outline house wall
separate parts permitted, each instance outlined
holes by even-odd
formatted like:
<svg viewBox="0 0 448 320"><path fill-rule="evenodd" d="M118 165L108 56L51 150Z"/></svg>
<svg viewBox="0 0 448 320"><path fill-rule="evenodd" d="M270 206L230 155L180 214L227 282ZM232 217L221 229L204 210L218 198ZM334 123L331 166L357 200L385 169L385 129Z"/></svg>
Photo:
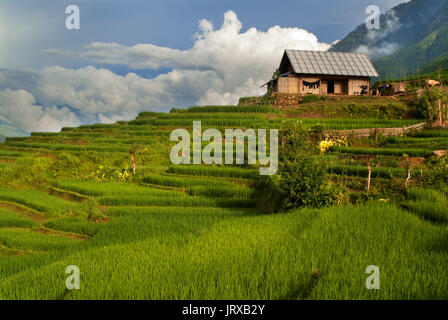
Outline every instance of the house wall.
<svg viewBox="0 0 448 320"><path fill-rule="evenodd" d="M322 75L312 76L293 74L289 74L288 76L279 78L275 81L273 86L274 92L289 94L309 94L324 95L328 94L328 80L334 81L334 94L360 95L362 89L359 87L366 84L370 90L370 82L369 78L357 77L331 76ZM309 88L303 84L303 81L312 82L320 81L321 81L319 88Z"/></svg>
<svg viewBox="0 0 448 320"><path fill-rule="evenodd" d="M277 82L278 90L277 92L282 93L289 93L289 82L287 77L280 77L282 78L278 78Z"/></svg>
<svg viewBox="0 0 448 320"><path fill-rule="evenodd" d="M369 78L362 78L352 77L354 78L350 78L348 84L349 84L348 89L348 94L351 95L360 95L362 90L360 87L363 85L367 85L368 87L368 93L370 89L370 82Z"/></svg>
<svg viewBox="0 0 448 320"><path fill-rule="evenodd" d="M289 76L288 74L289 88L289 94L298 94L299 92L299 76L295 74L290 74Z"/></svg>
<svg viewBox="0 0 448 320"><path fill-rule="evenodd" d="M321 85L318 89L317 87L313 89L308 87L303 84L303 81L311 82L315 82L321 80L321 77L317 76L298 76L298 92L301 94L317 94L317 95L321 94Z"/></svg>
<svg viewBox="0 0 448 320"><path fill-rule="evenodd" d="M324 79L322 81L321 79L320 95L326 95L328 92L328 81Z"/></svg>
<svg viewBox="0 0 448 320"><path fill-rule="evenodd" d="M342 94L344 91L345 83L344 85L343 81L334 81L334 94Z"/></svg>

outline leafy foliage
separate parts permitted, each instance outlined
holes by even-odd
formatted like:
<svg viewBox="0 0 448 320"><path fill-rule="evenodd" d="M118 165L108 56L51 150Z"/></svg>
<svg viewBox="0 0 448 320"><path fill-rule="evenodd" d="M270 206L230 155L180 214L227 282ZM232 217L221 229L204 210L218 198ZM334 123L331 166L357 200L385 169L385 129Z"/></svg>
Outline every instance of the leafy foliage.
<svg viewBox="0 0 448 320"><path fill-rule="evenodd" d="M261 179L259 183L258 188L262 194L259 207L266 212L275 212L289 210L300 207L319 207L326 206L334 202L335 195L325 187L327 173L325 164L322 159L312 156L318 152L315 142L309 140L309 131L303 128L300 122L296 122L286 127L284 131L286 132L282 146L278 174Z"/></svg>

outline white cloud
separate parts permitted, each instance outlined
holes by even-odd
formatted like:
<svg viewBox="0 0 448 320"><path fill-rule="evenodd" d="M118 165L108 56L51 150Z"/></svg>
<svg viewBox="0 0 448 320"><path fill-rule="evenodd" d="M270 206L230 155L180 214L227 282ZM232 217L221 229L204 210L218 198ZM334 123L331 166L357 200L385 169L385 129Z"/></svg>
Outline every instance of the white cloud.
<svg viewBox="0 0 448 320"><path fill-rule="evenodd" d="M212 70L223 79L226 86L245 83L251 77L262 81L269 77L278 64L284 49L328 50L329 44L319 43L316 36L303 29L295 28L282 28L276 25L265 32L253 28L241 33L242 25L233 11L229 11L224 14L224 21L221 27L214 31L212 23L204 19L199 22L200 33L196 33L194 46L187 50L180 50L157 46L150 44L139 44L129 47L113 43L93 43L86 46L80 54L83 58L97 63L118 64L126 65L135 69L158 69L164 67L168 67L176 69Z"/></svg>
<svg viewBox="0 0 448 320"><path fill-rule="evenodd" d="M367 54L370 58L374 59L386 56L392 54L398 50L399 49L399 45L395 43L385 43L380 46L373 46L371 47L364 45L359 46L356 50L357 53L363 53Z"/></svg>
<svg viewBox="0 0 448 320"><path fill-rule="evenodd" d="M0 92L0 109L1 115L5 117L19 127L28 131L58 131L62 126L79 125L80 123L78 119L67 107L59 108L55 106L44 108L36 104L34 96L30 93L24 90L13 90L7 89Z"/></svg>
<svg viewBox="0 0 448 320"><path fill-rule="evenodd" d="M315 35L303 29L297 28L282 28L276 25L264 32L253 28L241 33L242 25L234 11L229 11L224 14L224 21L221 27L215 30L211 22L203 18L199 23L199 31L195 36L195 42L191 49L180 50L157 46L150 44L139 44L129 47L114 43L102 43L98 42L87 45L79 55L85 59L98 63L125 65L134 69L158 69L166 67L173 68L177 75L193 70L200 71L199 73L212 72L213 78L212 83L200 83L198 79L192 79L192 84L182 83L186 86L191 86L193 90L198 91L196 86L205 88L199 92L196 102L200 104L206 103L211 104L235 104L241 94L248 95L257 95L265 93L258 87L271 77L272 73L278 65L284 49L327 50L331 45L324 43L320 43ZM205 78L198 73L198 77Z"/></svg>
<svg viewBox="0 0 448 320"><path fill-rule="evenodd" d="M120 118L131 119L141 110L167 111L172 107L184 107L194 104L235 104L241 96L264 94L264 90L258 87L271 77L273 71L277 68L284 49L328 50L330 44L320 43L315 35L301 28L283 28L276 26L262 32L253 27L242 33L242 25L233 11L229 11L224 14L224 21L221 27L215 30L211 22L204 19L199 22L199 31L194 37L194 44L190 49L181 50L147 44L139 44L129 47L115 43L91 43L78 52L49 49L44 52L54 55L76 55L95 63L124 65L134 69L150 69L171 68L170 72L146 80L132 72L123 77L108 70L96 68L91 66L74 70L56 66L45 67L39 70L0 71L0 90L10 89L17 93L13 99L27 99L26 103L22 101L23 108L37 113L31 117L39 121L21 121L21 127L30 130L42 127L41 122L54 129L70 122L72 126L79 122L113 122ZM76 115L68 109L58 109L54 106L68 105L77 110ZM6 115L4 110L0 108L0 114Z"/></svg>

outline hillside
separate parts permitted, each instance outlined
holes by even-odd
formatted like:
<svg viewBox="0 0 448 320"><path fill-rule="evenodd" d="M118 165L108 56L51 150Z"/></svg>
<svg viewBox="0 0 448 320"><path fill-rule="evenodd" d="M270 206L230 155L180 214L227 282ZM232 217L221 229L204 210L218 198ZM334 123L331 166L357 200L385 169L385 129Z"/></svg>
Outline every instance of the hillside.
<svg viewBox="0 0 448 320"><path fill-rule="evenodd" d="M446 58L448 54L448 0L413 0L409 2L401 4L381 16L381 29L368 31L364 24L359 26L345 38L335 45L331 50L336 51L357 51L366 52L370 55L382 78L396 78L416 72L416 68L421 68L425 73L448 67Z"/></svg>
<svg viewBox="0 0 448 320"><path fill-rule="evenodd" d="M331 147L327 152L312 155L326 163L326 186L337 188L337 202L322 209L302 208L279 214L263 214L259 206L262 196L257 188L260 179L257 165L172 165L169 159L170 149L176 144L168 138L174 129L185 128L191 133L193 120L202 120L202 130L209 128L282 128L289 123L301 123L311 139L325 139L321 130L351 130L365 128L401 128L423 121L405 114L408 110L406 104L384 98L373 99L360 97L350 101L321 101L303 105L303 110L281 110L268 106L238 107L217 106L197 107L165 113L143 112L133 121L65 128L59 133L34 132L30 137L9 138L0 148L0 299L360 299L444 299L448 253L446 249L448 192L446 185L432 191L430 183L435 183L442 167L432 156L434 149L448 149L448 130L428 130L412 133L405 137L348 138L348 146ZM388 281L381 282L382 290L365 290L366 266L377 264ZM78 265L82 273L81 290L66 291L64 273L68 265ZM406 182L408 158L413 163L411 181ZM368 163L374 166L368 191ZM328 118L305 118L304 114L324 115ZM136 174L132 173L131 153L135 156Z"/></svg>
<svg viewBox="0 0 448 320"><path fill-rule="evenodd" d="M442 27L428 35L426 38L419 42L401 50L391 55L387 56L375 61L375 64L379 73L384 77L388 78L395 77L398 75L405 76L412 74L417 70L421 73L433 72L441 68L441 69L448 68L447 60L448 54L448 22L442 26Z"/></svg>

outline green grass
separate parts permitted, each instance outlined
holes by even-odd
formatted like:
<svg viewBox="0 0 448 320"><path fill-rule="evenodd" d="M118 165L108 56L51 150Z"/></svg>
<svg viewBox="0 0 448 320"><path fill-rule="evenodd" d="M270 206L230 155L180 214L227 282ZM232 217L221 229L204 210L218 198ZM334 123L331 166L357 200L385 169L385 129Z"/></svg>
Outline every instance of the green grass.
<svg viewBox="0 0 448 320"><path fill-rule="evenodd" d="M252 188L230 187L217 187L197 186L193 186L188 189L188 193L192 196L203 196L217 198L226 198L247 199L251 199L257 196Z"/></svg>
<svg viewBox="0 0 448 320"><path fill-rule="evenodd" d="M422 137L404 137L385 139L381 148L343 148L319 157L330 164L331 182L345 198L358 205L337 205L322 209L304 209L272 215L261 214L256 208L258 196L253 187L260 174L255 166L239 166L173 165L169 162L170 132L179 127L191 128L193 120L201 120L204 128L210 126L223 129L228 127L279 128L292 121L300 121L308 129L338 130L408 126L422 120L407 119L408 113L401 102L380 109L371 101L363 97L348 101L322 101L305 104L301 110L281 110L266 106L248 107L214 106L175 110L168 114L144 112L134 121L120 121L115 124L96 124L64 129L59 133L34 133L29 138L9 139L0 151L0 157L14 160L0 171L0 183L12 189L0 188L0 201L14 212L0 208L0 299L294 299L447 299L447 227L448 188L408 190L406 200L403 185L407 170L400 168L403 152L413 156L428 156L434 147L446 143L444 130L428 130L415 134ZM113 170L132 166L129 151L134 145L146 146L136 154L137 172L125 181L93 181L99 166ZM78 265L81 271L81 290L69 291L65 289L65 270L68 265ZM381 290L370 291L365 289L366 269L370 265L378 265L381 271ZM317 104L324 104L322 113L332 113L333 102L339 104L331 119L298 119L298 114L317 110ZM413 171L411 185L426 185L427 171L438 162L433 158L425 162L422 177L418 168ZM376 160L382 166L373 169L370 193L366 192L367 158ZM48 194L53 186L61 197L71 194L81 195L76 201L67 201ZM389 203L365 202L367 198L389 199ZM372 145L372 140L359 141L359 146ZM385 98L377 103L388 104Z"/></svg>
<svg viewBox="0 0 448 320"><path fill-rule="evenodd" d="M426 130L415 134L414 137L424 138L431 137L447 137L448 139L448 130L446 129L444 130Z"/></svg>
<svg viewBox="0 0 448 320"><path fill-rule="evenodd" d="M75 217L71 217L69 218L61 218L48 221L45 223L45 227L55 230L58 230L66 232L81 234L90 236L94 236L104 225L100 223L91 221L87 221L83 219Z"/></svg>
<svg viewBox="0 0 448 320"><path fill-rule="evenodd" d="M237 178L254 179L259 176L259 170L230 167L203 166L195 165L178 165L176 166L170 166L167 171L167 172L175 174L187 175L204 176L222 177L229 178Z"/></svg>
<svg viewBox="0 0 448 320"><path fill-rule="evenodd" d="M137 206L176 207L180 206L183 207L210 207L233 208L253 208L255 205L255 201L243 199L216 199L196 197L174 198L160 198L137 195L128 196L119 198L115 197L103 197L97 198L100 204L108 206Z"/></svg>
<svg viewBox="0 0 448 320"><path fill-rule="evenodd" d="M440 142L447 142L448 140L447 138L443 137L390 137L385 140L384 143L389 144L405 144L405 145L417 143L421 143Z"/></svg>
<svg viewBox="0 0 448 320"><path fill-rule="evenodd" d="M24 155L23 153L14 151L0 150L0 156L3 157L12 157L10 158L22 157Z"/></svg>
<svg viewBox="0 0 448 320"><path fill-rule="evenodd" d="M435 223L446 224L448 223L448 201L447 194L439 191L430 189L415 188L408 191L408 201L402 203L403 207L425 220Z"/></svg>
<svg viewBox="0 0 448 320"><path fill-rule="evenodd" d="M129 225L123 219L112 229L128 231L129 238L120 235L119 244L93 248L85 252L77 252L54 263L3 279L0 294L1 299L33 298L54 299L64 296L65 271L66 265L75 264L83 271L82 290L72 291L65 295L66 299L202 299L426 299L446 299L446 263L448 255L443 246L446 242L446 228L430 225L391 205L374 203L363 207L343 207L320 210L302 210L288 214L264 216L229 218L210 224L199 233L176 218L165 224L154 215L144 222L146 215L137 213L129 216ZM377 265L381 272L381 290L366 290L365 283L367 276L365 270L368 265ZM160 224L165 232L159 234L154 228L145 238L146 227ZM202 219L193 221L194 225L203 225ZM320 276L314 277L312 270L319 270ZM134 232L136 225L142 225L140 232ZM112 239L112 233L108 236L104 235L105 239ZM107 280L108 286L102 285Z"/></svg>
<svg viewBox="0 0 448 320"><path fill-rule="evenodd" d="M204 106L200 107L193 107L186 109L171 109L171 113L202 113L275 113L279 110L270 106L243 106L245 107L239 106Z"/></svg>
<svg viewBox="0 0 448 320"><path fill-rule="evenodd" d="M107 134L99 132L66 132L62 133L44 132L32 132L30 137L41 137L45 138L54 137L60 137L67 138L65 137L78 138L86 138L84 137L92 138L96 138L107 137Z"/></svg>
<svg viewBox="0 0 448 320"><path fill-rule="evenodd" d="M329 173L352 176L364 177L368 177L368 170L367 166L341 165L330 165L328 168ZM405 168L385 167L373 167L371 175L372 178L381 178L392 179L393 177L397 177L406 178L408 172ZM415 169L411 171L413 175L419 175L426 172L418 170L420 169Z"/></svg>
<svg viewBox="0 0 448 320"><path fill-rule="evenodd" d="M80 180L67 180L59 179L52 182L53 185L60 189L66 190L89 196L97 197L98 196L116 196L123 197L131 195L137 195L157 197L183 197L186 195L180 192L174 191L163 190L141 186L129 183L99 182Z"/></svg>
<svg viewBox="0 0 448 320"><path fill-rule="evenodd" d="M148 175L142 180L146 183L154 185L158 185L170 187L183 188L187 188L193 186L219 186L223 187L233 185L229 182L224 180L214 179L213 178L189 177L172 176L164 175L156 175Z"/></svg>
<svg viewBox="0 0 448 320"><path fill-rule="evenodd" d="M82 240L77 240L62 236L57 236L34 231L15 229L8 229L4 228L0 230L0 243L4 244L8 248L20 250L41 251L64 250L75 249L80 246Z"/></svg>
<svg viewBox="0 0 448 320"><path fill-rule="evenodd" d="M77 204L58 198L49 195L43 192L31 190L23 190L1 189L0 192L0 200L17 203L24 206L52 216L56 215L62 215L71 212L77 212Z"/></svg>
<svg viewBox="0 0 448 320"><path fill-rule="evenodd" d="M371 119L300 119L304 126L308 128L319 126L326 130L345 130L369 128L391 128L407 126L421 122L423 120L393 120ZM234 127L249 128L265 128L280 129L286 122L297 121L294 119L254 119L250 117L230 118L210 117L212 118L200 119L202 127L230 128ZM161 127L184 127L188 128L192 127L194 119L176 118L162 119L157 118L153 119L139 119L128 122L132 125L151 125Z"/></svg>
<svg viewBox="0 0 448 320"><path fill-rule="evenodd" d="M421 200L417 201L410 201L402 205L405 208L423 219L427 220L431 222L435 223L448 224L448 211L447 209L448 205L448 201L441 203L434 203L433 201L425 200Z"/></svg>
<svg viewBox="0 0 448 320"><path fill-rule="evenodd" d="M22 216L17 213L11 212L0 208L0 228L9 228L14 227L27 228L31 228L39 225L34 221Z"/></svg>
<svg viewBox="0 0 448 320"><path fill-rule="evenodd" d="M107 146L84 146L80 145L58 144L41 143L23 142L12 142L7 144L9 146L19 148L42 149L50 150L55 151L87 151L108 152L129 152L130 148L129 147Z"/></svg>
<svg viewBox="0 0 448 320"><path fill-rule="evenodd" d="M1 162L0 163L0 169L5 168L9 166L11 165L9 163Z"/></svg>
<svg viewBox="0 0 448 320"><path fill-rule="evenodd" d="M395 137L391 138L388 138L380 145L385 148L422 149L430 149L435 150L448 149L448 137L438 137L420 138L410 137L402 138Z"/></svg>
<svg viewBox="0 0 448 320"><path fill-rule="evenodd" d="M191 121L196 121L212 119L216 119L232 121L244 119L244 120L251 119L264 120L268 119L265 113L254 113L250 114L244 113L219 113L215 114L199 113L170 113L168 114L158 114L157 119L166 119L170 120L181 119L183 120L187 119Z"/></svg>
<svg viewBox="0 0 448 320"><path fill-rule="evenodd" d="M373 155L396 156L402 156L405 154L412 157L428 157L432 155L434 150L416 149L379 148L362 148L340 147L332 147L330 151L335 152L352 154L363 155Z"/></svg>

